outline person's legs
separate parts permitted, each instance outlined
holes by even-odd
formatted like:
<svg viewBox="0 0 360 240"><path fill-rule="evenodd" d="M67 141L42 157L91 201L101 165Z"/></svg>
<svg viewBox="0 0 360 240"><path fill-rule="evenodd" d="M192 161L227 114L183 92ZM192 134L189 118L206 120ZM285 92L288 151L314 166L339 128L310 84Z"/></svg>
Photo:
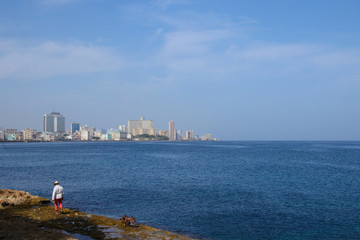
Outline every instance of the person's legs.
<svg viewBox="0 0 360 240"><path fill-rule="evenodd" d="M63 214L63 209L62 200L64 199L60 198L62 199L58 199L60 209Z"/></svg>
<svg viewBox="0 0 360 240"><path fill-rule="evenodd" d="M57 214L58 212L57 213L58 210L58 205L59 201L58 200L60 199L55 199L54 202L55 206L55 210Z"/></svg>

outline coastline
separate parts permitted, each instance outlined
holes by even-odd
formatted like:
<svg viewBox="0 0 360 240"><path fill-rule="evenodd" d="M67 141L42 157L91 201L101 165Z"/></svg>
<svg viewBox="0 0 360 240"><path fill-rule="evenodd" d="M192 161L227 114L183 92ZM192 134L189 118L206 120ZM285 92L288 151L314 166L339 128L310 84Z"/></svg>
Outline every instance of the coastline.
<svg viewBox="0 0 360 240"><path fill-rule="evenodd" d="M55 214L54 208L49 199L31 195L27 192L7 189L0 189L0 224L2 227L0 230L0 239L57 239L61 240L80 239L168 239L191 240L192 238L165 231L141 224L134 226L126 226L118 220L102 216L81 212L66 208L64 208L64 214Z"/></svg>

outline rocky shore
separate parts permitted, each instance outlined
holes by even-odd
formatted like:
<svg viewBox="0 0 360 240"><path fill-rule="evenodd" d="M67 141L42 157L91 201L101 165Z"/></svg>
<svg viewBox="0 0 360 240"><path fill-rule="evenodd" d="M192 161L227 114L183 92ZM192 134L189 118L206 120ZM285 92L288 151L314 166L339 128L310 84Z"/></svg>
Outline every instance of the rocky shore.
<svg viewBox="0 0 360 240"><path fill-rule="evenodd" d="M65 208L63 214L55 214L54 208L49 199L31 195L29 192L4 189L0 189L0 239L56 239L60 240L81 239L165 239L169 240L173 239L186 240L193 239L188 237L179 235L144 225L128 226L116 219L85 213Z"/></svg>

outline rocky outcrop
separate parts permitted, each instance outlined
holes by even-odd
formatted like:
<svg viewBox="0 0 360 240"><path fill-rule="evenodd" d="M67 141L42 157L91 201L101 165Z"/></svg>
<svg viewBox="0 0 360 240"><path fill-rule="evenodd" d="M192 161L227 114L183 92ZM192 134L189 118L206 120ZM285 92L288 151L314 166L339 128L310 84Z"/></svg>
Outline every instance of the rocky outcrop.
<svg viewBox="0 0 360 240"><path fill-rule="evenodd" d="M50 200L48 199L37 196L34 196L27 192L23 191L12 190L6 189L0 189L0 208L4 208L10 206L26 205L30 204L49 203L50 203Z"/></svg>
<svg viewBox="0 0 360 240"><path fill-rule="evenodd" d="M141 239L192 240L191 238L147 226L142 224L128 226L119 220L102 216L77 211L72 209L64 208L63 214L55 214L54 206L46 203L50 203L49 199L31 195L28 192L4 189L0 189L0 239L8 240L17 239L47 239L68 240L78 238L89 239L132 239L137 240Z"/></svg>

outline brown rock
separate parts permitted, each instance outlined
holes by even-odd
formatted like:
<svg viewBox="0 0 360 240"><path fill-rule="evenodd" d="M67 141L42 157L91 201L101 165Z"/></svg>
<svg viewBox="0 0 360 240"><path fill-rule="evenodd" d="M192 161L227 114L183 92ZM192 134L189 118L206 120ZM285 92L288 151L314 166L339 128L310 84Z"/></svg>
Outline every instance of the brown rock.
<svg viewBox="0 0 360 240"><path fill-rule="evenodd" d="M40 196L33 196L28 193L29 192L13 190L5 189L0 189L0 208L3 208L9 206L14 206L30 204L45 203L49 203L50 201L49 199L38 197Z"/></svg>

